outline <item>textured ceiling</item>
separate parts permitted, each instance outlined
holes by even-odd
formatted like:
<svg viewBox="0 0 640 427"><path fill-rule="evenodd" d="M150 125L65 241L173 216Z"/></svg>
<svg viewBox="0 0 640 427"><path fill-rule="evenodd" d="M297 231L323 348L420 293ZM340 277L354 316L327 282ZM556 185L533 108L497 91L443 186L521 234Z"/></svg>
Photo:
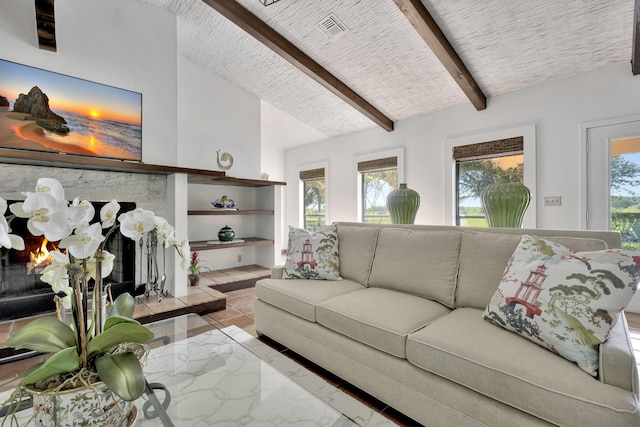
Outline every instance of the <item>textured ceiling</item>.
<svg viewBox="0 0 640 427"><path fill-rule="evenodd" d="M422 0L488 98L552 80L572 76L614 64L629 63L631 56L634 0L544 0L522 1L500 0ZM258 0L237 1L290 41L392 120L398 120L470 102L392 0L281 0L265 8ZM169 9L178 16L178 53L329 136L336 136L376 126L371 121L199 0L137 0ZM349 31L331 40L315 26L331 12L348 27Z"/></svg>

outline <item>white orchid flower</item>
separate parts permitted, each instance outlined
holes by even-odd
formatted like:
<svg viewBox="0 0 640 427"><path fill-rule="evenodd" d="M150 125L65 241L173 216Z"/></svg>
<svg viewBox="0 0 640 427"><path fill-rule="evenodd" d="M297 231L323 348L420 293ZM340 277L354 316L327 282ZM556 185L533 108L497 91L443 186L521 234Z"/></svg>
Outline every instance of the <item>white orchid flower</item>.
<svg viewBox="0 0 640 427"><path fill-rule="evenodd" d="M135 241L137 241L146 233L154 229L155 225L153 212L141 208L137 208L132 211L122 214L117 218L120 223L120 230L123 235Z"/></svg>
<svg viewBox="0 0 640 427"><path fill-rule="evenodd" d="M24 209L22 209L23 203L16 203L11 206L11 211L17 216L24 218L30 218L32 215L39 207L33 206L40 204L34 201L47 199L51 199L64 202L66 207L66 202L62 185L57 180L50 178L39 178L36 184L35 192L23 192L22 195L27 199L31 199L31 206ZM52 203L46 203L46 205L50 205ZM44 197L36 197L39 195Z"/></svg>
<svg viewBox="0 0 640 427"><path fill-rule="evenodd" d="M27 225L30 231L35 235L40 235L32 232L32 229L38 231L46 237L50 241L58 241L71 235L74 229L83 224L82 219L85 213L85 208L78 206L66 206L49 211L42 215L35 215L28 221Z"/></svg>
<svg viewBox="0 0 640 427"><path fill-rule="evenodd" d="M65 198L64 189L60 182L55 179L49 178L41 178L37 181L35 189L36 193L44 193L49 194L53 197L59 200L64 200Z"/></svg>
<svg viewBox="0 0 640 427"><path fill-rule="evenodd" d="M70 235L73 229L80 224L86 210L78 206L68 207L67 201L62 198L57 198L63 191L37 191L33 193L28 193L25 202L12 204L10 207L11 212L17 216L23 218L28 218L27 227L32 234L37 236L44 235L49 241L57 241Z"/></svg>
<svg viewBox="0 0 640 427"><path fill-rule="evenodd" d="M104 278L108 277L111 273L113 269L113 262L115 258L115 255L110 253L107 251L102 251L101 275L103 279ZM87 262L87 271L90 277L91 278L96 279L96 257L91 257Z"/></svg>
<svg viewBox="0 0 640 427"><path fill-rule="evenodd" d="M108 228L112 227L115 223L120 207L119 203L114 199L102 207L100 211L100 216L102 224L102 228Z"/></svg>
<svg viewBox="0 0 640 427"><path fill-rule="evenodd" d="M159 242L164 243L164 247L168 247L168 240L174 233L174 228L165 218L158 216L154 216L155 228L156 232L157 230L158 238Z"/></svg>
<svg viewBox="0 0 640 427"><path fill-rule="evenodd" d="M165 236L163 236L164 240L164 248L167 248L173 245L173 246L177 246L177 240L175 234L175 228L174 230L172 226L171 232Z"/></svg>
<svg viewBox="0 0 640 427"><path fill-rule="evenodd" d="M73 293L73 288L69 287L66 288L62 290L66 295L67 296L60 298L61 303L65 309L70 309L72 304L72 300L71 300Z"/></svg>
<svg viewBox="0 0 640 427"><path fill-rule="evenodd" d="M87 258L94 255L100 244L106 239L101 233L101 227L99 223L96 223L88 226L82 225L75 230L74 234L61 240L59 246L59 247L68 249L68 252L75 257L81 259Z"/></svg>
<svg viewBox="0 0 640 427"><path fill-rule="evenodd" d="M171 245L175 247L178 253L181 258L181 262L180 265L183 270L186 268L186 259L185 254L190 254L191 252L190 246L188 241L184 240L178 243L174 236L171 241Z"/></svg>
<svg viewBox="0 0 640 427"><path fill-rule="evenodd" d="M84 214L80 221L85 224L89 224L92 221L95 214L95 210L93 206L89 201L85 200L80 200L79 198L75 198L72 203L73 208L74 207L78 206L84 209Z"/></svg>
<svg viewBox="0 0 640 427"><path fill-rule="evenodd" d="M69 286L69 279L67 267L70 261L67 254L57 251L52 251L50 254L52 258L51 264L45 268L42 272L41 280L50 285L55 293L64 292Z"/></svg>
<svg viewBox="0 0 640 427"><path fill-rule="evenodd" d="M0 246L9 249L24 250L24 242L21 237L16 235L10 234L11 230L9 225L4 215L5 215L7 208L7 204L6 200L0 197Z"/></svg>

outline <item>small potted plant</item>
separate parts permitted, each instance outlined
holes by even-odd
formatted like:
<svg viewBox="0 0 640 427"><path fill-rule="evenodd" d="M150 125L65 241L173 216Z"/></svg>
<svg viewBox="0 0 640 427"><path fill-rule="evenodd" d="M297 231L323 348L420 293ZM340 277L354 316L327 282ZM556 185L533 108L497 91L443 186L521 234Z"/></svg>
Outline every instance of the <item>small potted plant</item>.
<svg viewBox="0 0 640 427"><path fill-rule="evenodd" d="M203 261L199 257L199 253L195 251L191 253L191 258L189 268L189 273L188 277L191 286L198 286L201 272L202 269L206 269L208 271L212 271L211 269L201 264Z"/></svg>

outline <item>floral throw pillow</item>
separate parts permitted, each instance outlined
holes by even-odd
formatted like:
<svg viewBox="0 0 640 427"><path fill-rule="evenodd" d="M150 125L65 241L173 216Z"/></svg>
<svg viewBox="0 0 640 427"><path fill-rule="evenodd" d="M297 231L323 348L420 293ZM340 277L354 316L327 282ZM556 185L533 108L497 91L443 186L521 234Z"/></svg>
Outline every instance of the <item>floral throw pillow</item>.
<svg viewBox="0 0 640 427"><path fill-rule="evenodd" d="M596 376L599 362L599 345L607 339L610 331L633 296L640 279L640 253L618 249L576 253L566 247L546 240L525 235L510 259L498 289L492 298L483 315L486 320L525 337L573 362L590 375Z"/></svg>
<svg viewBox="0 0 640 427"><path fill-rule="evenodd" d="M287 254L283 275L283 279L308 279L331 280L340 280L339 269L337 225L328 225L313 233L307 230L290 226Z"/></svg>

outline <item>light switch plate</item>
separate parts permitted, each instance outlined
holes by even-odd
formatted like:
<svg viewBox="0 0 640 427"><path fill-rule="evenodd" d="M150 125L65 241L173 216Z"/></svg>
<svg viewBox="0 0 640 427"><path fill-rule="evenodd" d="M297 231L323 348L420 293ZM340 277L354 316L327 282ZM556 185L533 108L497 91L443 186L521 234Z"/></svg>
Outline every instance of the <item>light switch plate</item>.
<svg viewBox="0 0 640 427"><path fill-rule="evenodd" d="M562 200L561 196L547 196L545 197L544 198L544 206L561 206L562 202Z"/></svg>

